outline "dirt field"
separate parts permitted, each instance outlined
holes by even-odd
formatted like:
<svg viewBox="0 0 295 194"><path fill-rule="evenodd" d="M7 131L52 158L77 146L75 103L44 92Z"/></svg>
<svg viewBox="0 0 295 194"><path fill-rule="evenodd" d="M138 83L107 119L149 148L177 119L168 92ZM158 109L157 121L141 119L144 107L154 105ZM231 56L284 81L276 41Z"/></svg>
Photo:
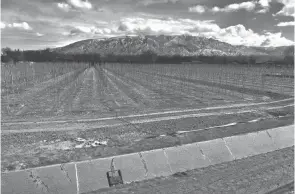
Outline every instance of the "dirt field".
<svg viewBox="0 0 295 194"><path fill-rule="evenodd" d="M285 149L255 156L240 160L229 162L176 174L168 177L164 177L118 186L89 193L87 194L128 194L132 193L141 194L149 193L162 194L200 194L224 193L231 194L241 193L246 194L260 194L264 193L273 194L289 194L294 193L294 148L287 148Z"/></svg>
<svg viewBox="0 0 295 194"><path fill-rule="evenodd" d="M259 69L241 69L228 66L222 67L218 66L166 65L150 65L112 64L88 68L87 64L42 64L17 64L17 67L7 67L2 72L3 76L1 81L4 86L2 94L2 120L1 125L2 137L2 171L16 170L45 165L103 157L195 142L291 124L294 122L293 115L294 99L290 93L293 89L293 78L289 77L274 81L263 76L266 73L276 73L271 69L263 69L259 75L255 75ZM10 81L9 73L14 75Z"/></svg>
<svg viewBox="0 0 295 194"><path fill-rule="evenodd" d="M35 120L76 118L102 117L113 115L126 115L147 112L154 112L173 109L197 108L248 101L257 101L287 98L293 95L293 87L294 79L290 77L279 78L262 76L267 73L271 74L280 73L288 75L286 69L265 69L239 67L208 65L172 65L108 64L104 66L95 68L86 68L88 64L56 64L52 63L46 64L41 63L27 64L20 64L3 68L1 78L2 88L1 101L2 99L1 110L2 121L13 120Z"/></svg>

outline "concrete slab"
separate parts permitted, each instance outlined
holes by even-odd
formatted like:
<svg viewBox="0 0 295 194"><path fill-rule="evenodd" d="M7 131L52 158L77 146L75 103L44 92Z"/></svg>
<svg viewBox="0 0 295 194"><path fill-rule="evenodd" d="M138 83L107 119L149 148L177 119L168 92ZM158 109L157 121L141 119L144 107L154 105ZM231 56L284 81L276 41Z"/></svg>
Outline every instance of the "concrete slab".
<svg viewBox="0 0 295 194"><path fill-rule="evenodd" d="M203 142L198 142L197 145L199 146L200 150L205 156L209 158L211 166L212 165L217 164L234 160L234 158L233 156L227 147L224 140L222 139L214 139L216 140L212 140Z"/></svg>
<svg viewBox="0 0 295 194"><path fill-rule="evenodd" d="M42 180L44 184L48 186L49 193L60 194L64 194L77 193L77 185L76 176L75 165L72 163L68 164L62 164L57 167L55 167L41 168L30 171L30 174L31 178L33 174L33 177L35 172L40 178L40 180Z"/></svg>
<svg viewBox="0 0 295 194"><path fill-rule="evenodd" d="M294 125L290 126L286 126L253 133L237 136L228 137L224 138L227 145L236 159L239 159L259 154L270 152L275 150L293 146L294 144Z"/></svg>
<svg viewBox="0 0 295 194"><path fill-rule="evenodd" d="M33 181L28 178L29 176L27 175L29 175L27 171L21 171L17 172L1 173L1 193L6 194L13 194L11 193L20 194L29 194L27 193L34 194L38 194L39 190L36 188L37 186Z"/></svg>
<svg viewBox="0 0 295 194"><path fill-rule="evenodd" d="M141 156L137 153L132 154L124 155L118 157L114 157L114 165L116 169L120 169L121 170L124 183L129 183L131 182L144 180L146 176L146 171L144 163L142 160Z"/></svg>
<svg viewBox="0 0 295 194"><path fill-rule="evenodd" d="M104 158L100 159L77 163L77 170L79 178L79 183L80 193L83 193L109 187L106 173L111 170L111 164L112 158ZM123 181L124 183L128 183L134 181L139 181L144 179L146 172L140 156L136 153L133 154L130 154L113 157L114 158L113 163L116 170L121 170Z"/></svg>
<svg viewBox="0 0 295 194"><path fill-rule="evenodd" d="M102 158L102 159L90 161L86 161L79 163L75 164L77 165L77 172L79 179L79 189L80 193L84 193L100 189L109 187L109 186L106 173L110 170L111 160L111 158Z"/></svg>
<svg viewBox="0 0 295 194"><path fill-rule="evenodd" d="M259 154L255 148L254 145L254 140L257 135L257 133L249 133L251 134L243 135L228 137L224 138L224 140L226 143L226 144L230 150L235 159L239 159Z"/></svg>
<svg viewBox="0 0 295 194"><path fill-rule="evenodd" d="M187 144L189 145L184 145L176 147L166 148L165 151L167 155L169 163L171 167L173 173L181 172L194 169L196 168L200 168L205 167L210 165L210 161L204 156L197 145L198 144Z"/></svg>
<svg viewBox="0 0 295 194"><path fill-rule="evenodd" d="M255 135L254 138L253 149L257 152L255 153L260 154L270 152L276 150L274 143L270 136L267 132L268 131L260 131L256 133L256 137Z"/></svg>
<svg viewBox="0 0 295 194"><path fill-rule="evenodd" d="M275 129L271 129L267 130L267 131L271 137L272 141L273 140L275 148L278 149L280 149L288 147L294 146L294 125L290 125L292 126L288 126L280 127Z"/></svg>
<svg viewBox="0 0 295 194"><path fill-rule="evenodd" d="M157 149L159 150L153 150L145 152L141 152L140 154L141 154L143 159L146 164L147 170L146 177L147 179L157 177L164 176L168 176L172 174L172 172L165 150L161 149Z"/></svg>
<svg viewBox="0 0 295 194"><path fill-rule="evenodd" d="M63 165L53 166L28 170L24 171L18 171L6 174L4 172L2 175L2 193L25 194L25 193L36 194L48 193L55 194L70 194L77 193L76 177L74 164L65 164Z"/></svg>

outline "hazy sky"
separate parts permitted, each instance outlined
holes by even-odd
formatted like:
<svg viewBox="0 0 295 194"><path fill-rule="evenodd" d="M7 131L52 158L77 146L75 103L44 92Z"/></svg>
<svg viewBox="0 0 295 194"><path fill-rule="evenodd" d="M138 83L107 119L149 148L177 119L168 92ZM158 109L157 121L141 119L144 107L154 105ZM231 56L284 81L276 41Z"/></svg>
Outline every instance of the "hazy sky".
<svg viewBox="0 0 295 194"><path fill-rule="evenodd" d="M235 45L260 46L280 46L294 44L294 0L258 0L254 1L232 0L1 0L1 47L7 47L25 49L36 49L50 47L62 46L79 40L93 38L102 38L127 35L165 34L167 35L180 34L197 35L216 38L217 39Z"/></svg>

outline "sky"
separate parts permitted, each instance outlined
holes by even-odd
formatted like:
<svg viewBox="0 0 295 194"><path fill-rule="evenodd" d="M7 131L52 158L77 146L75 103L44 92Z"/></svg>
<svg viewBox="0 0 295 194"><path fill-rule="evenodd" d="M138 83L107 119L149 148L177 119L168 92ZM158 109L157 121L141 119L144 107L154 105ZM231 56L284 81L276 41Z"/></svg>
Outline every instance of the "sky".
<svg viewBox="0 0 295 194"><path fill-rule="evenodd" d="M268 47L279 46L294 45L294 8L295 0L256 0L252 1L236 0L20 0L1 0L1 47L8 47L21 50L50 48L63 46L80 40L96 38L106 38L120 36L145 35L183 35L202 36L219 40L233 45L260 46Z"/></svg>

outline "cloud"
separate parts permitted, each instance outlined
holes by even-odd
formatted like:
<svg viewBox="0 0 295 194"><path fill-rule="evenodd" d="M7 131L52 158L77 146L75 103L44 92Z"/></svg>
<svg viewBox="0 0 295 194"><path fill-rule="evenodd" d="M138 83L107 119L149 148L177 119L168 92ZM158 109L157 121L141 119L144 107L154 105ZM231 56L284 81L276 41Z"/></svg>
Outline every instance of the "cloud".
<svg viewBox="0 0 295 194"><path fill-rule="evenodd" d="M66 3L62 2L63 3L57 3L57 7L67 12L68 11L70 10L70 5Z"/></svg>
<svg viewBox="0 0 295 194"><path fill-rule="evenodd" d="M180 0L140 0L138 4L140 4L146 6L154 4L158 4L171 3L175 3L179 1Z"/></svg>
<svg viewBox="0 0 295 194"><path fill-rule="evenodd" d="M90 34L93 34L95 29L95 27L88 27L82 26L78 26L73 29L69 31L71 32L63 32L62 34L65 36L71 36L69 37L76 36L86 36Z"/></svg>
<svg viewBox="0 0 295 194"><path fill-rule="evenodd" d="M35 34L39 37L44 36L44 34L38 32Z"/></svg>
<svg viewBox="0 0 295 194"><path fill-rule="evenodd" d="M78 29L72 29L69 33L65 33L62 35L68 36L66 35L71 36L75 36L86 33Z"/></svg>
<svg viewBox="0 0 295 194"><path fill-rule="evenodd" d="M94 26L88 27L82 26L78 26L75 28L82 32L86 33L90 33L96 29Z"/></svg>
<svg viewBox="0 0 295 194"><path fill-rule="evenodd" d="M16 23L8 24L6 25L5 23L3 27L5 28L7 26L10 28L16 28L26 30L32 30L32 28L27 22L24 22L20 23ZM2 29L2 25L1 23L1 27Z"/></svg>
<svg viewBox="0 0 295 194"><path fill-rule="evenodd" d="M270 47L287 46L294 45L294 42L285 38L286 37L282 37L282 33L280 32L278 33L266 33L265 37L264 35L264 38L263 42L259 45L261 46L268 47L272 46Z"/></svg>
<svg viewBox="0 0 295 194"><path fill-rule="evenodd" d="M262 47L266 47L271 43L270 39L266 39L259 45Z"/></svg>
<svg viewBox="0 0 295 194"><path fill-rule="evenodd" d="M189 12L196 12L201 14L205 12L207 8L207 7L199 5L197 5L193 7L189 7Z"/></svg>
<svg viewBox="0 0 295 194"><path fill-rule="evenodd" d="M56 4L58 8L64 11L68 12L71 8L86 9L92 9L93 6L92 5L88 0L67 0L67 4L66 2L61 2Z"/></svg>
<svg viewBox="0 0 295 194"><path fill-rule="evenodd" d="M259 10L255 13L265 13L269 11L270 5L271 0L259 0L258 3L262 9Z"/></svg>
<svg viewBox="0 0 295 194"><path fill-rule="evenodd" d="M223 8L215 6L216 7L210 8L205 7L207 6L198 5L191 7L189 7L189 12L196 12L201 14L207 11L214 12L212 13L223 12L235 12L239 10L253 11L257 6L258 5L262 8L255 13L265 13L269 11L270 5L271 0L260 0L258 1L250 1L239 3L230 4L226 6Z"/></svg>
<svg viewBox="0 0 295 194"><path fill-rule="evenodd" d="M282 27L289 26L295 26L295 22L293 21L289 21L291 22L281 22L276 25Z"/></svg>
<svg viewBox="0 0 295 194"><path fill-rule="evenodd" d="M21 28L27 30L32 30L32 29L27 22L23 22L21 23L13 23L12 26L16 28Z"/></svg>
<svg viewBox="0 0 295 194"><path fill-rule="evenodd" d="M258 3L264 8L268 8L270 6L269 2L270 4L271 0L259 0Z"/></svg>
<svg viewBox="0 0 295 194"><path fill-rule="evenodd" d="M294 0L277 0L278 2L283 4L284 5L282 9L278 12L277 11L276 15L291 16L295 17L294 8L295 4Z"/></svg>
<svg viewBox="0 0 295 194"><path fill-rule="evenodd" d="M255 8L257 3L252 1L247 1L249 2L244 2L237 4L238 3L228 5L223 8L219 7L216 6L210 9L205 6L200 5L192 6L194 7L189 7L189 12L196 12L201 14L207 11L207 10L214 13L219 12L235 12L243 9L247 11L253 11ZM260 0L259 3L264 6L262 7L265 9L264 11L266 12L266 7L267 7L270 5L265 2L270 0Z"/></svg>
<svg viewBox="0 0 295 194"><path fill-rule="evenodd" d="M6 24L2 22L0 24L0 28L3 29L6 27Z"/></svg>
<svg viewBox="0 0 295 194"><path fill-rule="evenodd" d="M148 34L182 34L189 31L190 30L194 29L197 25L204 26L208 26L213 25L209 23L211 22L205 21L196 21L188 19L182 19L174 20L171 18L166 19L136 18L125 18L120 20L120 22L118 26L118 30L123 31L127 33L136 34L140 32L143 33L148 32Z"/></svg>
<svg viewBox="0 0 295 194"><path fill-rule="evenodd" d="M234 45L256 46L283 46L290 45L294 44L294 42L283 37L281 33L272 33L268 32L263 34L259 34L250 29L246 29L243 25L239 24L237 25L228 27L220 30L220 31L215 37L220 40L227 42Z"/></svg>
<svg viewBox="0 0 295 194"><path fill-rule="evenodd" d="M249 11L253 11L255 9L256 5L256 3L251 1L247 1L249 2L244 2L237 4L232 4L228 5L223 8L217 7L216 6L211 9L212 12L233 12L244 9L245 10Z"/></svg>
<svg viewBox="0 0 295 194"><path fill-rule="evenodd" d="M294 44L294 42L283 37L281 33L270 33L270 32L262 34L255 33L252 29L246 29L243 25L239 24L234 26L230 26L225 28L221 28L211 20L202 21L198 20L184 19L175 19L177 20L169 19L162 20L164 19L136 18L123 18L118 25L117 30L123 32L128 35L140 34L147 35L158 35L162 34L171 35L179 35L186 34L196 36L204 36L210 38L214 38L227 43L234 45L256 46L260 46L267 41L267 46L278 46L289 45Z"/></svg>
<svg viewBox="0 0 295 194"><path fill-rule="evenodd" d="M74 7L79 8L86 9L90 9L92 8L92 4L87 0L83 1L85 0L68 0L68 3Z"/></svg>
<svg viewBox="0 0 295 194"><path fill-rule="evenodd" d="M66 36L70 36L70 37L74 36L87 37L94 37L96 35L108 35L117 32L112 29L108 28L103 28L92 26L77 26L69 32L63 32L62 35Z"/></svg>
<svg viewBox="0 0 295 194"><path fill-rule="evenodd" d="M64 36L69 36L70 34L70 32L62 32L61 34Z"/></svg>
<svg viewBox="0 0 295 194"><path fill-rule="evenodd" d="M259 10L255 13L265 13L269 11L268 9L262 9L260 10Z"/></svg>

